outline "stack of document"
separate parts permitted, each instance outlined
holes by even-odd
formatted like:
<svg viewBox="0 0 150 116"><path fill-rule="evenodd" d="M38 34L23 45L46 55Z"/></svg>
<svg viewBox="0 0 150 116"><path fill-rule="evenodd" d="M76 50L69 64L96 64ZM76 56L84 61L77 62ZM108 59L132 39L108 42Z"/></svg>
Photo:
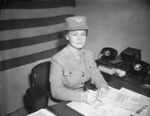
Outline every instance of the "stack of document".
<svg viewBox="0 0 150 116"><path fill-rule="evenodd" d="M117 69L115 68L110 67L102 65L99 65L98 68L99 70L108 74L112 75L116 73L117 71Z"/></svg>
<svg viewBox="0 0 150 116"><path fill-rule="evenodd" d="M86 103L82 102L83 103L75 102L71 102L67 104L68 106L82 114L86 116L150 116L150 98L147 97L132 91L125 88L121 88L120 90L110 87L109 88L109 92L107 96L107 97L102 98L98 98L96 102L92 105L90 105Z"/></svg>
<svg viewBox="0 0 150 116"><path fill-rule="evenodd" d="M26 116L57 116L55 114L50 111L46 109L41 109L37 111Z"/></svg>

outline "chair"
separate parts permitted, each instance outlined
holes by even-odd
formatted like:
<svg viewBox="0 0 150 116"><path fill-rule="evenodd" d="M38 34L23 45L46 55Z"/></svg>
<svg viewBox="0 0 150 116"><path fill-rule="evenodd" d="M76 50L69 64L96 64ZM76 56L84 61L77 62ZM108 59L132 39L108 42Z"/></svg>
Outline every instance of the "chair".
<svg viewBox="0 0 150 116"><path fill-rule="evenodd" d="M51 95L50 88L49 76L50 66L51 62L49 61L45 61L47 62L43 62L39 64L32 68L31 74L30 77L30 81L31 87L26 90L25 99L26 105L29 107L26 109L30 110L30 112L39 110L39 109L47 107L48 103L48 99L49 99Z"/></svg>

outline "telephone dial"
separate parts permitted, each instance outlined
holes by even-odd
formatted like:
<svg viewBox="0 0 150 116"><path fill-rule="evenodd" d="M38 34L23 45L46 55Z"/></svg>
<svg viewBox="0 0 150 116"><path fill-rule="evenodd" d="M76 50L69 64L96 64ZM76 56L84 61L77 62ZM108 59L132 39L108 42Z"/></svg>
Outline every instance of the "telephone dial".
<svg viewBox="0 0 150 116"><path fill-rule="evenodd" d="M143 61L139 60L134 60L129 63L129 67L128 71L133 74L138 75L144 75L149 73L150 69L150 64L147 63Z"/></svg>
<svg viewBox="0 0 150 116"><path fill-rule="evenodd" d="M116 57L118 53L117 50L114 49L109 47L106 47L102 49L100 53L101 59L108 60L114 60Z"/></svg>

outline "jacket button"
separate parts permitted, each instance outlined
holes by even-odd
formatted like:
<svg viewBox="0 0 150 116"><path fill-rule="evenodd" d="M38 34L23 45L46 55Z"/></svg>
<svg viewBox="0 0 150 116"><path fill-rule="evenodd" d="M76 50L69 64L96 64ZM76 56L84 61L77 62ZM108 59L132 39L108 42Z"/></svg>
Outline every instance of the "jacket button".
<svg viewBox="0 0 150 116"><path fill-rule="evenodd" d="M82 77L84 77L84 74L82 74Z"/></svg>
<svg viewBox="0 0 150 116"><path fill-rule="evenodd" d="M84 85L83 81L81 84L82 85Z"/></svg>

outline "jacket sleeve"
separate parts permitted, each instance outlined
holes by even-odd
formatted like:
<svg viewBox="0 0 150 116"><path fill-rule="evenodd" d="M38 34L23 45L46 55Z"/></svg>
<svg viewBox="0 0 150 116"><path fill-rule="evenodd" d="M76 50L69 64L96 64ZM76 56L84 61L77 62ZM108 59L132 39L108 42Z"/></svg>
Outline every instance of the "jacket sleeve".
<svg viewBox="0 0 150 116"><path fill-rule="evenodd" d="M89 52L90 57L89 55L89 57L91 61L93 66L92 67L91 71L89 72L91 73L92 83L94 83L95 84L97 88L102 88L100 87L107 88L108 88L108 84L107 83L98 69L95 61L94 61L92 52Z"/></svg>
<svg viewBox="0 0 150 116"><path fill-rule="evenodd" d="M81 95L83 92L83 90L79 89L73 89L69 88L63 84L63 80L64 76L63 73L63 69L60 63L55 60L51 59L51 64L50 75L51 91L52 95L55 99L67 101L75 101L80 102L81 100Z"/></svg>

